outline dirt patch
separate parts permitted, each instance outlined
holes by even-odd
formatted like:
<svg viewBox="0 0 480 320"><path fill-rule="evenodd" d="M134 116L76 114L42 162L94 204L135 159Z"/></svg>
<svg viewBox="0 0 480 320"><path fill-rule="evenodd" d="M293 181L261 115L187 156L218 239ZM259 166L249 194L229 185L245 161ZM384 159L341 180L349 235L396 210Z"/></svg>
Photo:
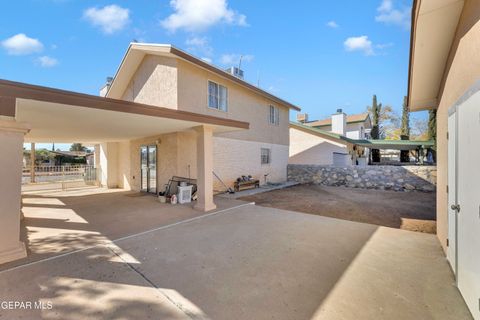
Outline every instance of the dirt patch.
<svg viewBox="0 0 480 320"><path fill-rule="evenodd" d="M300 185L292 187L239 198L246 201L254 201L257 205L294 211L359 222L367 223L389 227L421 232L436 233L436 198L435 193L412 192L402 192L358 189L342 187L331 187L315 185Z"/></svg>

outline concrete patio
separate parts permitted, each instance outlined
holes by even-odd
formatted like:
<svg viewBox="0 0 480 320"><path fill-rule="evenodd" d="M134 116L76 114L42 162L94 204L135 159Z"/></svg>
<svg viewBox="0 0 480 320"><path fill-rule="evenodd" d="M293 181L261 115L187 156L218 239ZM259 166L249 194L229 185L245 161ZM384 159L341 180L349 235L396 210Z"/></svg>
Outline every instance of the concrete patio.
<svg viewBox="0 0 480 320"><path fill-rule="evenodd" d="M19 264L4 266L0 274L0 300L5 301L40 301L52 308L11 310L0 309L0 318L87 319L181 319L189 318L238 319L472 319L454 283L453 277L436 237L431 235L257 206L227 199L217 200L217 212L204 214L187 207L161 205L152 197L120 192L90 194L83 191L71 191L66 193L24 196L25 228L29 239L30 257Z"/></svg>

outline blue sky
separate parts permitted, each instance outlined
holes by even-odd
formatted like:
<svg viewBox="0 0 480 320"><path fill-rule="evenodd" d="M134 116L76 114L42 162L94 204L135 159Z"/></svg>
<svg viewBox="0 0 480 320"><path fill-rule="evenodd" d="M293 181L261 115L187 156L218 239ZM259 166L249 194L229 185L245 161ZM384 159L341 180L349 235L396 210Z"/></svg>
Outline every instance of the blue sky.
<svg viewBox="0 0 480 320"><path fill-rule="evenodd" d="M238 63L240 55L244 56L242 64L247 80L301 107L312 119L326 117L339 108L350 114L363 112L370 103L372 94L377 94L379 101L393 106L399 113L407 85L409 41L410 0L290 1L190 0L108 1L94 0L25 0L5 2L0 13L0 78L93 94L97 94L106 77L114 74L129 43L134 39L141 42L171 43L199 57L223 67ZM413 117L425 117L419 113Z"/></svg>

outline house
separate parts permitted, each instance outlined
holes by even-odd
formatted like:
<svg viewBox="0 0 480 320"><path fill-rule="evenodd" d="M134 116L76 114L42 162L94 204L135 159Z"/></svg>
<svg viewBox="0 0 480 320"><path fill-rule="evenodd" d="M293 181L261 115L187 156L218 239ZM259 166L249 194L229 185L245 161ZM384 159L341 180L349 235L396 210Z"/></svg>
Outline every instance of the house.
<svg viewBox="0 0 480 320"><path fill-rule="evenodd" d="M114 78L103 91L106 97L96 96L0 79L0 144L6 156L0 158L0 264L27 256L25 246L20 240L21 187L23 144L50 141L61 143L75 142L95 146L95 163L101 185L110 188L122 188L155 193L163 189L169 178L175 175L197 179L197 200L194 205L197 210L206 211L215 210L213 170L227 183L232 183L237 176L247 174L273 182L286 180L289 142L288 126L290 108L299 111L299 107L285 101L239 78L240 72L233 75L169 45L131 43Z"/></svg>
<svg viewBox="0 0 480 320"><path fill-rule="evenodd" d="M329 118L321 120L308 121L308 115L306 114L299 115L298 121L307 125L327 131L333 132L344 135L349 138L354 139L368 139L370 136L370 132L372 127L372 123L369 112L359 114L349 115L345 114L342 109L338 109L336 113Z"/></svg>
<svg viewBox="0 0 480 320"><path fill-rule="evenodd" d="M480 132L480 0L417 0L413 2L408 91L408 105L411 111L436 109L437 122L437 235L446 253L447 258L456 277L457 285L475 319L480 319L480 216L479 212L480 174L479 164L480 154L478 139Z"/></svg>
<svg viewBox="0 0 480 320"><path fill-rule="evenodd" d="M243 80L243 70L240 76L230 71L238 72L238 68L232 68L225 72L170 45L131 43L115 76L102 91L107 98L119 99L222 118L248 122L250 126L249 130L224 133L213 133L213 170L227 185L232 186L235 180L242 175L249 175L260 180L261 183L286 181L286 169L288 158L289 138L288 134L289 110L301 110L297 107ZM132 157L130 175L104 183L115 186L147 191L148 181L143 185L139 179L132 179L133 173L139 171L138 155L141 146L154 146L161 143L162 153L158 158L156 179L158 188L162 188L171 176L195 177L195 143L192 131L160 136L130 142ZM214 182L214 190L224 190L223 184L217 178ZM175 169L164 170L165 164L175 164ZM148 175L144 172L141 176L148 180ZM149 166L145 163L141 163L145 169ZM154 188L150 191L157 192Z"/></svg>
<svg viewBox="0 0 480 320"><path fill-rule="evenodd" d="M372 126L369 114L367 113L347 116L340 108L330 119L308 121L308 115L302 114L297 116L298 123L290 123L290 139L289 164L311 164L343 166L350 165L366 165L368 156L368 149L356 146L353 140L367 139Z"/></svg>

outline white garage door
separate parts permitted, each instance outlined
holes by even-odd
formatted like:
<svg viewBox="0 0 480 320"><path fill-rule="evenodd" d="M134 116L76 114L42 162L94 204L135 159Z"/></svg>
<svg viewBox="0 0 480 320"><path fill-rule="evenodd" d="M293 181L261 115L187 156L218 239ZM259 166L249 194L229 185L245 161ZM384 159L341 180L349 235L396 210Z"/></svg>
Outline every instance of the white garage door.
<svg viewBox="0 0 480 320"><path fill-rule="evenodd" d="M480 319L480 92L477 92L459 105L449 117L449 152L456 150L456 157L449 153L449 161L456 162L456 166L449 165L449 178L456 180L456 188L449 190L449 216L452 216L452 206L458 205L458 208L453 207L453 218L456 214L456 228L449 228L449 238L451 242L449 248L449 260L452 261L452 253L456 258L456 272L458 286L475 319ZM451 245L456 241L456 250L450 251ZM449 217L449 223L454 221ZM455 262L451 265L455 267Z"/></svg>

